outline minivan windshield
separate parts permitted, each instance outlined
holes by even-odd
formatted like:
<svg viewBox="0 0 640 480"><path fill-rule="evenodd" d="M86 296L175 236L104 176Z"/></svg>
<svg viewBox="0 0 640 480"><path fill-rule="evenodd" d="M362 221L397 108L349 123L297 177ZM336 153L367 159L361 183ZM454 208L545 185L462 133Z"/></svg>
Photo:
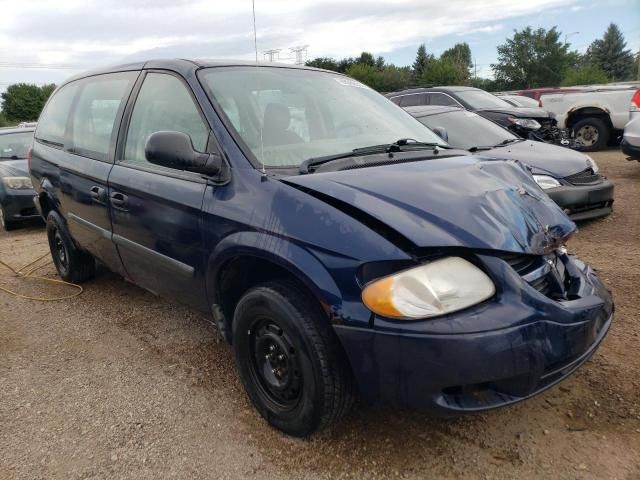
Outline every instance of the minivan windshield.
<svg viewBox="0 0 640 480"><path fill-rule="evenodd" d="M199 72L199 77L208 93L224 112L230 124L253 154L262 167L297 167L307 159L349 152L357 148L393 143L401 139L407 139L446 146L444 141L392 102L363 84L344 76L325 72L296 68L240 66L207 68Z"/></svg>
<svg viewBox="0 0 640 480"><path fill-rule="evenodd" d="M486 91L477 89L465 90L457 91L456 95L460 97L463 101L470 105L472 109L511 109L514 107L507 102Z"/></svg>
<svg viewBox="0 0 640 480"><path fill-rule="evenodd" d="M436 127L444 128L447 132L449 144L458 148L469 149L473 147L484 146L495 146L510 140L516 140L520 138L491 121L484 118L474 113L462 109L444 113L426 116L419 118L420 122L432 129Z"/></svg>
<svg viewBox="0 0 640 480"><path fill-rule="evenodd" d="M23 132L18 132L2 134L0 131L0 161L6 160L25 159L27 156L28 149L30 148L33 138L33 131L27 131Z"/></svg>

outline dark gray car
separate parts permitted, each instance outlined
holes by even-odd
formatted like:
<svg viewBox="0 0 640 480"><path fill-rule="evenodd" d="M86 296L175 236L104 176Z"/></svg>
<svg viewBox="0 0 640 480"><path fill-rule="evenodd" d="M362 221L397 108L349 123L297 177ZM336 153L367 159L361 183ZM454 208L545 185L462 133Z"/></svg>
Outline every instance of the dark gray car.
<svg viewBox="0 0 640 480"><path fill-rule="evenodd" d="M598 167L595 161L587 155L567 148L541 142L525 140L499 125L463 108L435 106L407 107L408 112L455 147L481 153L490 158L519 160L529 166L538 184L574 220L584 220L607 215L612 211L614 187L612 182L598 173Z"/></svg>

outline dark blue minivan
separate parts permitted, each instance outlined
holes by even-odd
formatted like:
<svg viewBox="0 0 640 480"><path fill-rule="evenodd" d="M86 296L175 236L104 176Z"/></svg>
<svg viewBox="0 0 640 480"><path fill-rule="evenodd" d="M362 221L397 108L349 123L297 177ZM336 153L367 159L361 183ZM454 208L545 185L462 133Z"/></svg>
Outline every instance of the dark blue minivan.
<svg viewBox="0 0 640 480"><path fill-rule="evenodd" d="M289 434L303 436L329 425L348 411L357 395L368 402L425 409L444 414L477 411L507 405L535 395L568 376L592 355L610 327L614 307L610 295L591 268L566 252L566 243L576 228L518 161L484 161L450 147L434 133L378 93L343 75L309 68L268 64L174 60L131 64L88 73L63 83L48 102L37 126L30 162L36 204L47 224L47 234L54 262L62 279L79 283L93 277L97 261L156 295L171 297L210 314L233 349L240 376L255 407L271 424Z"/></svg>

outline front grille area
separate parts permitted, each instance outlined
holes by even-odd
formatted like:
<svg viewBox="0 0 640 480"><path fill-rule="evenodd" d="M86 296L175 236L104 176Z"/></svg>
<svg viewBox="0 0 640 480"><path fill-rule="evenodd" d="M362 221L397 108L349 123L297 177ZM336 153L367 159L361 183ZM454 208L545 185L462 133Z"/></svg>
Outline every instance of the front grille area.
<svg viewBox="0 0 640 480"><path fill-rule="evenodd" d="M594 172L590 167L582 171L564 178L566 181L573 185L586 185L598 183L602 181L602 177L598 174Z"/></svg>
<svg viewBox="0 0 640 480"><path fill-rule="evenodd" d="M542 294L550 298L557 299L566 298L565 283L564 273L560 275L560 272L549 265L549 261L554 262L560 262L562 261L553 254L544 256L508 253L501 253L498 256L512 267L526 281L532 287Z"/></svg>

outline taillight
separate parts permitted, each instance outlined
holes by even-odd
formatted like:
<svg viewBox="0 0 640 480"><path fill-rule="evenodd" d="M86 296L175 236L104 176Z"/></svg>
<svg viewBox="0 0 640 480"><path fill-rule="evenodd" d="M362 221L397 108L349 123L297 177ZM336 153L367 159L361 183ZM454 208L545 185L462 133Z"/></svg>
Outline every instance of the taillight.
<svg viewBox="0 0 640 480"><path fill-rule="evenodd" d="M29 148L27 152L27 160L29 172L31 171L32 153L32 148Z"/></svg>
<svg viewBox="0 0 640 480"><path fill-rule="evenodd" d="M630 109L630 111L640 111L640 90L636 90L636 91L631 100Z"/></svg>
<svg viewBox="0 0 640 480"><path fill-rule="evenodd" d="M538 103L540 108L542 108L543 104L542 106L542 102L540 98L538 101Z"/></svg>

